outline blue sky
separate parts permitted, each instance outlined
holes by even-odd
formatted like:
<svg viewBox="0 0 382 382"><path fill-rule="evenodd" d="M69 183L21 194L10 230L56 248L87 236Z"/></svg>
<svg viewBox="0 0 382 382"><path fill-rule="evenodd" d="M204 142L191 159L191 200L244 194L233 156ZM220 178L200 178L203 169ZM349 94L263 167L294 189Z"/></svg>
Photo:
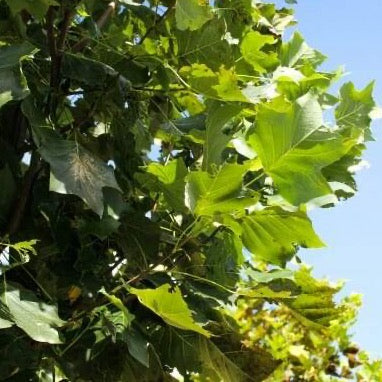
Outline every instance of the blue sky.
<svg viewBox="0 0 382 382"><path fill-rule="evenodd" d="M358 322L354 328L354 340L374 355L382 356L382 180L382 123L380 119L373 124L376 142L370 143L365 156L371 166L357 175L359 191L355 197L332 209L312 210L311 217L317 231L329 246L325 250L307 251L302 257L304 261L314 266L315 276L327 276L331 279L347 279L346 292L358 292L363 294L364 305L360 313ZM347 74L343 81L352 81L359 87L363 87L372 80L376 80L375 96L378 104L382 105L382 46L381 42L382 30L382 0L298 0L298 4L294 6L299 24L297 28L304 36L309 44L329 57L323 69L334 69L344 64ZM277 4L286 4L280 0Z"/></svg>

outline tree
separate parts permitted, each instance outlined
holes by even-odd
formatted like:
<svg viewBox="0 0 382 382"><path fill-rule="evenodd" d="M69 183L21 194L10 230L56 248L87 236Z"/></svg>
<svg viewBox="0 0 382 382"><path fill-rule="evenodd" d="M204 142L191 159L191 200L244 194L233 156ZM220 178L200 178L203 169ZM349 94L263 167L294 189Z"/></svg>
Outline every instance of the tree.
<svg viewBox="0 0 382 382"><path fill-rule="evenodd" d="M324 246L307 215L311 207L333 207L337 201L351 197L356 191L353 169L358 165L366 142L371 139L370 122L375 105L372 96L372 84L358 91L351 82L344 85L337 98L327 91L342 73L319 71L324 55L309 47L298 32L288 41L283 41L283 30L294 23L293 10L260 1L240 0L152 0L148 1L58 0L0 0L0 172L1 184L0 213L2 286L0 304L0 381L169 381L173 380L234 381L282 380L286 366L302 378L306 352L335 355L350 345L345 327L354 317L352 308L336 305L332 297L338 289L313 278L305 267L295 271L286 268L300 247L315 248ZM280 335L279 330L300 333L292 350L283 343L287 356L277 354L268 338ZM334 123L325 122L322 109L334 108ZM304 348L307 336L317 338L319 349ZM291 323L279 329L272 321L287 316ZM263 340L247 333L257 333L262 325L268 334ZM341 334L332 334L337 321L345 326ZM342 344L340 350L331 348L333 340ZM327 359L316 367L329 370Z"/></svg>

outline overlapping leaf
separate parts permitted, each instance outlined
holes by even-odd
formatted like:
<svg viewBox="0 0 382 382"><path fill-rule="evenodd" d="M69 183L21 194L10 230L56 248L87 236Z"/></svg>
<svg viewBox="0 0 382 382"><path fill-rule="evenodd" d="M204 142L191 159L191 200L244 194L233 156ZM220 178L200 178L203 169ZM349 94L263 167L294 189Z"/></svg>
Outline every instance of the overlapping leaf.
<svg viewBox="0 0 382 382"><path fill-rule="evenodd" d="M260 105L254 134L249 137L249 141L255 148L262 162L265 171L273 180L281 195L290 202L297 205L332 192L328 183L322 174L321 170L342 157L355 142L346 140L336 133L323 128L322 110L316 98L311 94L307 94L291 104L280 99L276 99L268 104Z"/></svg>
<svg viewBox="0 0 382 382"><path fill-rule="evenodd" d="M0 107L11 100L19 100L25 98L28 94L28 90L25 78L21 70L20 64L21 60L31 56L36 50L34 46L28 42L23 42L23 43L10 46L4 46L0 48Z"/></svg>

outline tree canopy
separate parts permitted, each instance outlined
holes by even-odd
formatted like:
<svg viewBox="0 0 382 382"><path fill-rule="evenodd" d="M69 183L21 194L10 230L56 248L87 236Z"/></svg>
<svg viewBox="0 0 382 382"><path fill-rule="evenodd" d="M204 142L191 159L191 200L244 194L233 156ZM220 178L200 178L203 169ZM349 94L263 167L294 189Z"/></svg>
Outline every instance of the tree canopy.
<svg viewBox="0 0 382 382"><path fill-rule="evenodd" d="M326 245L315 231L308 213L313 208L330 208L354 195L357 189L354 176L367 142L373 139L370 126L375 107L372 83L359 91L350 81L342 86L338 95L330 94L330 86L341 77L342 71L325 72L319 69L326 56L309 46L297 31L285 41L284 30L296 24L292 9L264 1L240 0L147 0L0 0L0 270L2 278L0 304L0 380L9 381L148 382L177 380L223 382L271 381L382 380L380 361L372 361L352 343L349 330L360 302L354 295L337 304L335 297L341 286L313 278L310 268L299 264L298 248L319 248Z"/></svg>

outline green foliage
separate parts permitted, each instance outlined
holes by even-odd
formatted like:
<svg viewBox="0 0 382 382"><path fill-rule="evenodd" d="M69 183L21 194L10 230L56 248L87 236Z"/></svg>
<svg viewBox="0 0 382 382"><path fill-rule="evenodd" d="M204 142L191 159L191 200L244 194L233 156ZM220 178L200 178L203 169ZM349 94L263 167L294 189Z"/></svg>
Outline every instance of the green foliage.
<svg viewBox="0 0 382 382"><path fill-rule="evenodd" d="M365 353L351 353L348 329L355 318L356 297L336 305L334 298L340 287L314 278L306 266L294 271L285 267L302 248L317 248L325 245L315 232L308 215L309 207L332 207L338 200L352 197L357 189L353 171L359 163L367 141L372 140L370 125L375 106L372 96L372 84L359 91L350 83L343 85L337 98L329 93L329 86L340 77L340 72L321 72L319 68L325 57L307 44L298 32L288 41L283 40L283 31L294 23L293 10L265 2L244 0L156 0L144 1L122 0L113 2L90 0L0 0L0 277L0 380L15 381L239 381L327 380L347 359L350 367L341 369L344 377L351 375L350 362L363 363L356 372L360 381L380 380L380 361L370 361ZM325 120L323 110L333 106L335 126Z"/></svg>

